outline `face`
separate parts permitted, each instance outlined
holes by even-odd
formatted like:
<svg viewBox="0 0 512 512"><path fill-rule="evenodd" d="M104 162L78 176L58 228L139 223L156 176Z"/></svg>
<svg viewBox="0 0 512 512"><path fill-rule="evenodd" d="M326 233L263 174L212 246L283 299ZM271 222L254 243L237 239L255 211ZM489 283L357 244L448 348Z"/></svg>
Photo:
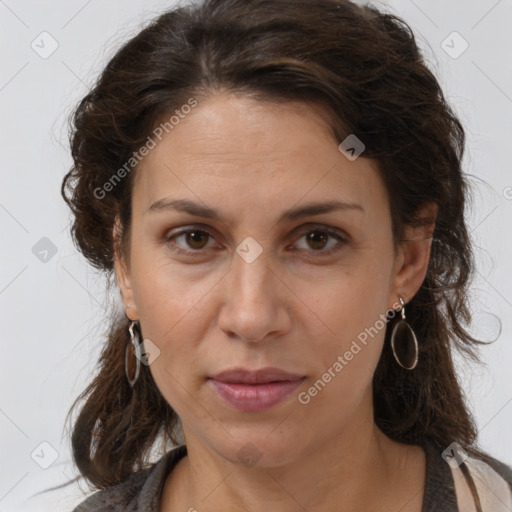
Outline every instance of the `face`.
<svg viewBox="0 0 512 512"><path fill-rule="evenodd" d="M410 300L424 278L429 244L421 244L417 252L394 254L388 197L375 162L362 156L351 162L339 150L319 109L302 103L276 104L257 102L247 97L219 93L202 101L166 135L142 161L134 181L130 251L128 260L116 259L116 273L130 318L140 321L143 336L161 351L149 368L161 393L181 418L187 442L201 443L229 461L237 461L249 442L256 446L262 463L269 466L301 457L328 440L358 431L372 422L371 380L382 350L385 312L399 307L398 294ZM277 384L249 384L219 382L210 378L233 367L254 370L270 367L294 374Z"/></svg>

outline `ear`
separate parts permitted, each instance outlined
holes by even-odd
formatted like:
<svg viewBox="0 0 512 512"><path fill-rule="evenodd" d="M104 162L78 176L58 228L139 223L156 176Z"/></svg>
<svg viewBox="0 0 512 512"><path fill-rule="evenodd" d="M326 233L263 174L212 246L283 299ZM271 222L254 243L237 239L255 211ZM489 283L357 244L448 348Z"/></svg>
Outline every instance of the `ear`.
<svg viewBox="0 0 512 512"><path fill-rule="evenodd" d="M120 289L123 303L123 307L126 315L130 320L135 321L139 319L134 299L129 268L129 262L127 262L123 251L121 242L122 228L119 218L117 216L113 228L114 266L114 270L117 283Z"/></svg>
<svg viewBox="0 0 512 512"><path fill-rule="evenodd" d="M436 203L428 203L419 208L417 215L422 221L420 226L407 226L405 230L405 237L399 244L395 265L392 290L389 300L393 306L387 306L391 309L395 309L398 302L398 297L402 297L405 303L409 302L417 292L421 286L427 273L433 236L438 209Z"/></svg>

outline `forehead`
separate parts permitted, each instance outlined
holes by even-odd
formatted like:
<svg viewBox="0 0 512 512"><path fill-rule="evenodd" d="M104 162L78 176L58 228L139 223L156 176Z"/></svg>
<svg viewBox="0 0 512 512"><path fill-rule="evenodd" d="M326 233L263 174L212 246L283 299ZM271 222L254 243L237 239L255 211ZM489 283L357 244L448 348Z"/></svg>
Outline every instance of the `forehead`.
<svg viewBox="0 0 512 512"><path fill-rule="evenodd" d="M270 160L289 160L299 153L303 156L308 153L312 157L318 157L318 151L312 151L319 142L335 144L327 123L328 115L325 108L300 102L263 102L238 94L220 93L200 101L197 106L181 119L175 118L176 124L165 134L156 151L152 151L143 163L150 163L172 156L175 160L188 158L234 162L239 159L243 160L254 159L258 164Z"/></svg>
<svg viewBox="0 0 512 512"><path fill-rule="evenodd" d="M226 94L220 94L203 100L167 132L140 164L135 181L134 200L139 208L146 209L155 201L178 192L205 202L228 203L229 197L236 195L239 203L277 205L286 197L288 202L298 201L303 197L312 200L339 191L342 200L364 203L386 199L375 161L360 157L351 162L341 153L328 125L328 113L315 105L297 102L275 103L257 101L245 96Z"/></svg>

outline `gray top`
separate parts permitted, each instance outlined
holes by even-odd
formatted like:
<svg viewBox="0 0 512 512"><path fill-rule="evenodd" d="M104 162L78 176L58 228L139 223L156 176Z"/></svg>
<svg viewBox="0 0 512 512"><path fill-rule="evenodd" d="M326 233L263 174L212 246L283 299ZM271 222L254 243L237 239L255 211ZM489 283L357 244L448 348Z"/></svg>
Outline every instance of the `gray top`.
<svg viewBox="0 0 512 512"><path fill-rule="evenodd" d="M90 496L75 508L72 512L159 512L161 494L166 477L180 459L186 455L187 450L185 445L180 445L167 453L151 467L132 475L122 483L97 492ZM453 478L450 467L441 456L442 449L438 448L431 440L427 439L422 445L426 453L426 474L425 489L422 512L463 512L458 510ZM489 456L485 461L506 480L512 490L512 467L505 464Z"/></svg>

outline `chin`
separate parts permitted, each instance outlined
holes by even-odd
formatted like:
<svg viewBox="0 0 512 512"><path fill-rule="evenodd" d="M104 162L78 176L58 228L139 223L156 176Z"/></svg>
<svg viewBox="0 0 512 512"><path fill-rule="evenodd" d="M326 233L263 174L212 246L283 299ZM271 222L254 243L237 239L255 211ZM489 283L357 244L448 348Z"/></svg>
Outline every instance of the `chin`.
<svg viewBox="0 0 512 512"><path fill-rule="evenodd" d="M269 434L273 429L268 427L257 431L245 428L243 432L234 435L230 429L226 429L232 434L232 437L224 438L218 443L214 440L210 440L210 444L218 454L231 463L247 467L271 468L286 465L294 462L298 456L297 446L304 447L303 441L295 440L288 435L284 440L282 436L277 435L273 437L273 433Z"/></svg>

